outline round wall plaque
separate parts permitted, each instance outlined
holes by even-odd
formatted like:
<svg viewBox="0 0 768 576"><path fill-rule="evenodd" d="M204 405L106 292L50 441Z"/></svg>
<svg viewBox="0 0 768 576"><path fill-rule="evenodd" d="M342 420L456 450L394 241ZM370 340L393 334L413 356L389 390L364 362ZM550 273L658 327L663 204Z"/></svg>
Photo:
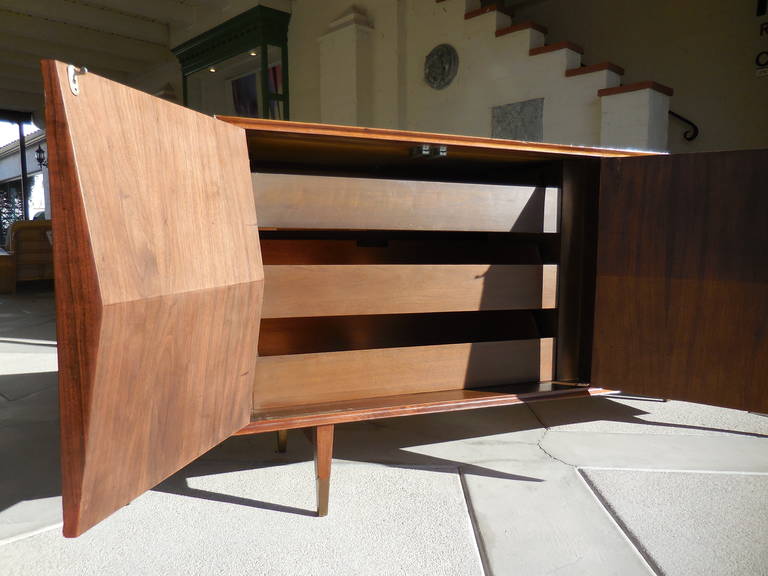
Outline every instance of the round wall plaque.
<svg viewBox="0 0 768 576"><path fill-rule="evenodd" d="M440 44L431 50L425 59L424 74L425 81L434 89L442 89L448 86L457 74L459 61L458 54L454 47L448 44Z"/></svg>

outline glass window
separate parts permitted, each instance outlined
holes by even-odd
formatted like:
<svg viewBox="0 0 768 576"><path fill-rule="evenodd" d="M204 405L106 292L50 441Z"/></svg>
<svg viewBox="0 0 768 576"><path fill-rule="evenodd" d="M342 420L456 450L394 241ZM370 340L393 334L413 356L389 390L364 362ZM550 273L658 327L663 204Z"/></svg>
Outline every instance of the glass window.
<svg viewBox="0 0 768 576"><path fill-rule="evenodd" d="M285 119L284 103L286 98L284 91L285 78L282 62L282 50L276 46L267 46L266 62L259 47L189 75L187 79L187 102L190 107L204 113L212 115L217 114L260 118Z"/></svg>

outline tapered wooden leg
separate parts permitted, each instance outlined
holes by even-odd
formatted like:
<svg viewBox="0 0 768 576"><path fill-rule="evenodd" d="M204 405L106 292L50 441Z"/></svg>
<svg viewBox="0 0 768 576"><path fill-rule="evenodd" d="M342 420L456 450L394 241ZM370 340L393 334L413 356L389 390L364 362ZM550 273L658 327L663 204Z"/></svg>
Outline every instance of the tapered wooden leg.
<svg viewBox="0 0 768 576"><path fill-rule="evenodd" d="M317 512L318 516L326 516L328 511L330 479L333 445L334 425L324 425L315 427L313 432L315 452L316 485L317 489Z"/></svg>
<svg viewBox="0 0 768 576"><path fill-rule="evenodd" d="M287 452L287 443L288 435L287 437L288 430L278 430L277 433L277 444L278 452L283 453Z"/></svg>

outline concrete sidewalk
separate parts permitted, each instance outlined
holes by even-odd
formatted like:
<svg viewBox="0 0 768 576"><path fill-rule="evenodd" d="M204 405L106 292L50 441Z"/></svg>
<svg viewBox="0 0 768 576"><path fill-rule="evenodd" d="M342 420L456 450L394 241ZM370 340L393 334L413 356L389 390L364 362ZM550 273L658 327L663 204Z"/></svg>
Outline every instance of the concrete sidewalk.
<svg viewBox="0 0 768 576"><path fill-rule="evenodd" d="M230 439L79 538L65 541L61 536L54 310L51 292L30 290L13 296L0 295L0 575L167 574L395 574L518 575L571 574L768 575L768 417L689 403L613 398L591 398L339 425L336 433L330 515L314 518L312 450L300 432L290 432L288 454L276 454L273 434Z"/></svg>

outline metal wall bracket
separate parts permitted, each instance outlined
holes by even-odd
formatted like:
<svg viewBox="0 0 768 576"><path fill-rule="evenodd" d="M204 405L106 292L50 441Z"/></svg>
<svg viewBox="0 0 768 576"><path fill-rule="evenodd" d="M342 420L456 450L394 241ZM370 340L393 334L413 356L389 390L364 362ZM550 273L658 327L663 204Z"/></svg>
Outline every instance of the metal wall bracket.
<svg viewBox="0 0 768 576"><path fill-rule="evenodd" d="M86 74L88 71L85 66L78 68L71 64L67 66L67 74L70 88L72 92L75 96L79 95L80 91L78 80L78 76Z"/></svg>

